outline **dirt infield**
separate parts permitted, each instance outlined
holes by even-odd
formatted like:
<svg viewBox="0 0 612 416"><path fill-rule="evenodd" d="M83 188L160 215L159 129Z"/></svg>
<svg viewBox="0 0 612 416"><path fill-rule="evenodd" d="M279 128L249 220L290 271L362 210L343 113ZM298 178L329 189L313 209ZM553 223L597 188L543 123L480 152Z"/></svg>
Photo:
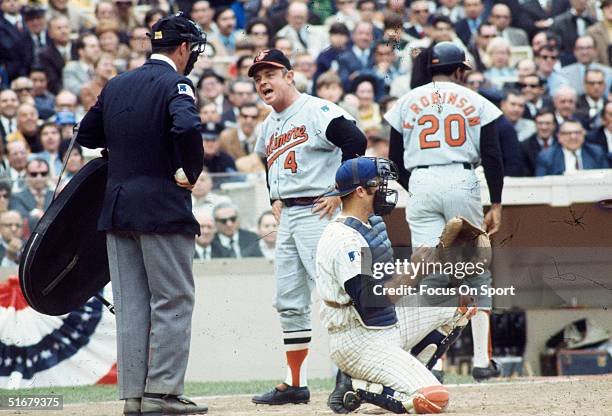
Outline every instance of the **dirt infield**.
<svg viewBox="0 0 612 416"><path fill-rule="evenodd" d="M486 384L458 385L449 386L451 393L451 402L447 413L458 416L493 415L513 416L524 415L566 416L571 415L612 415L612 375L608 376L592 377L524 379L511 382L498 382ZM333 413L326 408L326 393L315 393L310 405L293 405L274 407L251 404L249 396L220 396L204 398L198 401L208 404L211 415L235 416L256 415L300 416L311 415L329 415ZM61 416L100 416L121 415L122 405L118 403L96 403L68 405L60 412L41 412L1 413L6 414ZM363 406L356 414L385 414L378 409L370 406Z"/></svg>

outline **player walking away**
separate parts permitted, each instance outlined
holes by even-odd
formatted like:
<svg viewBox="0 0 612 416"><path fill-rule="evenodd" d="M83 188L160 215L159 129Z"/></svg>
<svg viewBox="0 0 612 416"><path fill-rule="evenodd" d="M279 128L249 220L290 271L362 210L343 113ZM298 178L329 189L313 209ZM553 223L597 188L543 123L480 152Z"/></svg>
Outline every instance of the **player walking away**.
<svg viewBox="0 0 612 416"><path fill-rule="evenodd" d="M390 138L390 159L398 164L400 184L411 193L406 217L410 227L413 247L437 245L439 237L447 221L456 216L463 216L475 225L484 224L484 229L491 235L498 231L501 221L501 197L503 185L503 167L496 121L502 114L500 110L483 97L459 84L466 69L470 68L461 49L449 42L440 42L423 52L433 81L414 89L402 97L384 117L392 127ZM490 359L489 346L489 314L492 303L490 299L479 301L479 312L472 320L474 354L472 375L478 380L500 375L499 367ZM483 220L480 186L473 169L481 162L483 166L491 200L491 208ZM478 286L491 283L491 273L487 272L467 280L471 285ZM440 276L431 276L426 280L429 286L445 286L450 282Z"/></svg>
<svg viewBox="0 0 612 416"><path fill-rule="evenodd" d="M280 316L287 361L287 376L285 381L266 394L253 397L253 403L275 405L291 403L307 403L311 397L307 386L306 361L311 335L311 292L315 283L315 249L322 232L340 205L340 197L322 197L334 187L333 177L341 162L365 153L366 139L349 114L331 102L298 92L294 85L294 73L287 57L277 49L263 50L255 59L247 74L254 79L259 97L273 109L262 125L255 150L265 161L268 186L273 213L278 224L275 259L276 293L275 306Z"/></svg>
<svg viewBox="0 0 612 416"><path fill-rule="evenodd" d="M433 353L443 344L433 341L432 337L441 333L438 328L445 325L448 330L447 335L464 327L475 309L451 307L418 307L419 297L415 295L403 296L387 296L382 290L416 286L422 273L376 276L374 264L393 263L393 251L381 215L389 214L397 202L397 191L387 189L388 181L398 177L395 168L388 159L360 157L344 162L336 173L336 192L332 194L342 196L342 210L338 218L326 227L318 244L316 261L317 288L322 299L321 318L330 335L330 356L339 369L336 388L329 397L328 405L336 413L347 413L357 408L363 400L396 413L441 413L448 403L448 392L421 361L427 362ZM432 248L420 247L413 252L412 261L425 264L434 260ZM394 306L401 299L402 308ZM426 351L424 345L434 349Z"/></svg>

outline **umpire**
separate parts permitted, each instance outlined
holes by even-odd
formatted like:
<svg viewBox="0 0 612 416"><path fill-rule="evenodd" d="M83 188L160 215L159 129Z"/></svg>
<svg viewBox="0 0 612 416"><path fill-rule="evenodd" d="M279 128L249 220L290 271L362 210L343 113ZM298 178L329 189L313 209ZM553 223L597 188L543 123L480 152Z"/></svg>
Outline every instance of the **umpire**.
<svg viewBox="0 0 612 416"><path fill-rule="evenodd" d="M113 293L116 308L119 398L125 400L124 415L203 414L208 409L182 397L189 351L194 294L192 263L194 252L194 236L199 233L199 226L191 212L191 190L203 168L203 150L200 132L201 126L192 83L187 77L206 42L206 36L195 24L180 13L160 20L152 27L152 56L143 66L120 75L110 80L80 124L77 142L88 148L108 148L108 175L103 206L97 229L107 232L107 247ZM175 173L182 166L186 176Z"/></svg>

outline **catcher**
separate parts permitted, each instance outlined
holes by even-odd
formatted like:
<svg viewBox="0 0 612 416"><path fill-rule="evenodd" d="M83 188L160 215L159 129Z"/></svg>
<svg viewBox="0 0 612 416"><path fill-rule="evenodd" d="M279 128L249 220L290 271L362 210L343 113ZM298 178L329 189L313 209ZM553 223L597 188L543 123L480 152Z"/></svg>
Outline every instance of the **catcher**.
<svg viewBox="0 0 612 416"><path fill-rule="evenodd" d="M337 171L335 196L342 198L342 211L337 219L326 226L317 248L316 263L317 288L322 299L321 318L330 335L330 349L331 357L339 369L335 389L329 397L328 406L336 413L347 413L358 408L362 401L374 404L395 413L441 413L448 404L448 392L423 363L435 362L456 334L467 324L475 309L462 307L418 307L418 297L394 295L403 288L416 286L423 273L409 272L405 274L387 275L380 279L373 278L373 264L393 262L393 252L381 215L388 215L397 203L397 191L387 189L388 181L398 179L394 164L387 159L360 157L344 162ZM426 264L434 261L434 248L420 247L414 251L411 261ZM399 300L404 307L395 307Z"/></svg>

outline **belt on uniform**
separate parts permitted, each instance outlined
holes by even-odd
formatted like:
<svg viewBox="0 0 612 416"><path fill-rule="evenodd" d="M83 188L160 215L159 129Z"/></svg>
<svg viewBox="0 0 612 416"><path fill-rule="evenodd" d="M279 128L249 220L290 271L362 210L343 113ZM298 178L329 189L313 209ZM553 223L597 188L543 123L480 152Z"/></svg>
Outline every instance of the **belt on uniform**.
<svg viewBox="0 0 612 416"><path fill-rule="evenodd" d="M296 206L307 206L314 205L314 203L320 198L318 197L298 197L294 198L289 198L283 199L281 200L285 206L289 207Z"/></svg>
<svg viewBox="0 0 612 416"><path fill-rule="evenodd" d="M462 164L465 170L471 170L475 167L470 163L464 162L451 162L451 164ZM444 166L442 165L418 165L420 166L416 166L415 169L426 169L432 166Z"/></svg>

